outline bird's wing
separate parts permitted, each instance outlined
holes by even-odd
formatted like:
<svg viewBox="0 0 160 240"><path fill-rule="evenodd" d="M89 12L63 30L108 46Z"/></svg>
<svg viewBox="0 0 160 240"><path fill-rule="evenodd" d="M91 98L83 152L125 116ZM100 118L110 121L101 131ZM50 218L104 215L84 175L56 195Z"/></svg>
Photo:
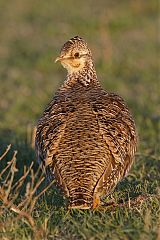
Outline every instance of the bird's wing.
<svg viewBox="0 0 160 240"><path fill-rule="evenodd" d="M71 103L63 103L66 101L59 101L53 100L48 106L44 112L43 116L40 119L38 123L36 137L35 145L37 156L39 163L43 165L42 166L48 178L52 180L55 175L59 185L63 185L63 188L65 188L65 183L64 183L56 166L56 152L57 154L59 144L64 134L66 126L67 119L68 119L73 109L73 107Z"/></svg>
<svg viewBox="0 0 160 240"><path fill-rule="evenodd" d="M131 165L136 148L137 144L137 137L135 129L135 125L132 117L122 98L117 95L113 94L104 94L101 98L97 97L96 102L93 101L91 105L93 111L96 116L99 127L99 132L102 136L110 152L110 159L109 163L104 170L103 174L97 183L95 189L96 193L99 187L100 187L108 181L111 187L112 179L117 179L117 182L124 177L127 173Z"/></svg>

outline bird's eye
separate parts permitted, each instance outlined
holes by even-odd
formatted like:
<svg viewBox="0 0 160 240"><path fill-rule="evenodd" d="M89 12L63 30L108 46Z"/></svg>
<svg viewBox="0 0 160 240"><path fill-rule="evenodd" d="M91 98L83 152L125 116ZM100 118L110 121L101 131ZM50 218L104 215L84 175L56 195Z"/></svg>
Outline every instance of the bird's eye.
<svg viewBox="0 0 160 240"><path fill-rule="evenodd" d="M80 55L77 51L74 55L75 58L79 58L80 56Z"/></svg>

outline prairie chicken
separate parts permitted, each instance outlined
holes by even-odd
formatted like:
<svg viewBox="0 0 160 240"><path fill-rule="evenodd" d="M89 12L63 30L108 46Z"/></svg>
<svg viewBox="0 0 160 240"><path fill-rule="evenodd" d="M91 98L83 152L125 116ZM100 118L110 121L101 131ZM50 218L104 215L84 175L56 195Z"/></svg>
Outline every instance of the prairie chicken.
<svg viewBox="0 0 160 240"><path fill-rule="evenodd" d="M119 181L125 177L129 170L132 164L137 144L137 138L134 121L126 105L121 97L113 93L109 93L104 90L98 81L92 58L92 54L85 41L81 38L76 36L65 43L61 50L60 55L56 60L61 62L63 66L68 72L66 79L52 100L46 108L42 116L38 122L36 137L36 150L39 162L42 162L48 178L55 178L57 185L61 188L65 195L69 200L69 207L82 209L95 208L99 205L101 196L111 193Z"/></svg>

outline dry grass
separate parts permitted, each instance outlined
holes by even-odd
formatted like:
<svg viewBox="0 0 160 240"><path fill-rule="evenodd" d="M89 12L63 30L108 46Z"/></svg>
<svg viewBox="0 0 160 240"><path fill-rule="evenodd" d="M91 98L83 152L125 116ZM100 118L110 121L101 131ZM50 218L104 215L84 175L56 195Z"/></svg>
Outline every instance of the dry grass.
<svg viewBox="0 0 160 240"><path fill-rule="evenodd" d="M40 172L40 167L35 173L33 169L33 161L29 167L24 166L23 175L17 179L16 173L19 171L16 167L16 160L17 151L15 151L11 160L7 162L7 165L1 169L0 176L0 180L1 184L0 189L0 212L1 216L5 216L6 212L10 212L12 216L8 218L3 222L1 222L0 228L0 232L5 232L6 227L11 226L17 222L22 221L30 227L33 232L35 239L40 239L36 237L40 237L42 235L44 230L42 225L40 232L36 226L34 218L32 217L32 213L39 198L43 194L49 189L53 182L50 183L39 191L39 189L44 181L44 176ZM0 158L0 161L4 161L5 157L11 148L10 144ZM27 176L30 176L30 181L26 183ZM20 193L23 186L23 194ZM38 181L36 180L38 177ZM16 215L12 214L15 213Z"/></svg>

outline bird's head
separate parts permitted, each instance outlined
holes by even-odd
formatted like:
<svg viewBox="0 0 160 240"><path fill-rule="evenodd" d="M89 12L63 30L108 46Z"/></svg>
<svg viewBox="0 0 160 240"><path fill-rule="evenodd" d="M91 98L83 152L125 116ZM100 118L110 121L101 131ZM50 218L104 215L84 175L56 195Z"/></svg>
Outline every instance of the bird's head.
<svg viewBox="0 0 160 240"><path fill-rule="evenodd" d="M75 36L65 43L61 50L60 55L60 56L56 58L55 62L60 61L64 68L66 68L69 74L80 71L82 69L90 62L92 62L92 57L90 49L87 47L87 43L81 38L77 36Z"/></svg>

